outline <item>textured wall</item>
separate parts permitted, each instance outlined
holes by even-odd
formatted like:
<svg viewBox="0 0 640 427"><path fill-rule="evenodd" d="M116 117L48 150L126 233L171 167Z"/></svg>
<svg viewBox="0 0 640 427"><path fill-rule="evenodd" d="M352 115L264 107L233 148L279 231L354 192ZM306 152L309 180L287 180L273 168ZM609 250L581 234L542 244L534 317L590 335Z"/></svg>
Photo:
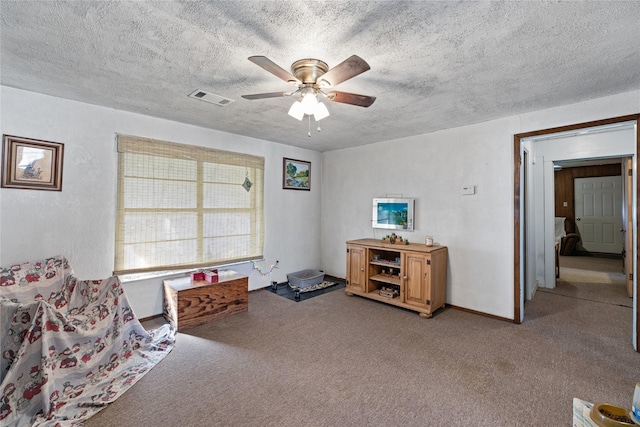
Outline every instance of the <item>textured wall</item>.
<svg viewBox="0 0 640 427"><path fill-rule="evenodd" d="M79 277L87 279L108 277L113 270L117 168L116 133L122 133L247 153L265 157L265 261L257 264L264 270L277 260L281 262L272 275L263 277L252 269L250 263L239 268L250 277L250 289L268 286L271 280L284 281L287 273L309 268L319 268L320 192L320 153L179 123L80 103L0 86L2 116L0 123L1 133L65 143L65 148L62 192L9 189L0 189L0 266L58 254L67 256ZM162 300L160 278L125 284L137 316L145 317L160 313ZM312 191L282 190L282 157L312 161Z"/></svg>
<svg viewBox="0 0 640 427"><path fill-rule="evenodd" d="M401 193L406 197L416 197L415 231L399 233L413 242L423 242L426 234L434 235L436 242L449 246L447 303L511 319L514 313L514 237L513 138L514 134L640 112L640 91L620 95L447 130L359 147L323 153L322 231L332 230L331 235L323 231L322 264L328 273L343 276L345 272L345 241L350 239L382 236L382 230L374 231L370 225L372 197ZM476 195L462 195L462 185L476 185Z"/></svg>
<svg viewBox="0 0 640 427"><path fill-rule="evenodd" d="M284 280L286 273L312 267L321 267L329 274L345 276L345 240L374 235L370 222L372 197L393 193L416 198L416 231L404 234L411 241L422 242L427 233L450 248L449 257L447 303L509 318L513 312L513 134L640 112L640 91L438 132L356 148L320 153L130 113L93 106L0 86L1 106L0 130L4 133L66 143L63 189L62 193L8 189L0 189L0 265L57 254L67 255L81 278L102 278L113 270L116 169L115 132L126 133L179 142L189 140L197 144L265 156L265 203L266 237L264 267L278 259L281 267L265 279L253 272L250 278L252 288L266 286L270 280ZM282 156L312 161L312 192L281 190ZM144 317L160 313L161 282L154 280L127 286L137 315ZM465 184L477 185L476 196L461 196L461 187Z"/></svg>

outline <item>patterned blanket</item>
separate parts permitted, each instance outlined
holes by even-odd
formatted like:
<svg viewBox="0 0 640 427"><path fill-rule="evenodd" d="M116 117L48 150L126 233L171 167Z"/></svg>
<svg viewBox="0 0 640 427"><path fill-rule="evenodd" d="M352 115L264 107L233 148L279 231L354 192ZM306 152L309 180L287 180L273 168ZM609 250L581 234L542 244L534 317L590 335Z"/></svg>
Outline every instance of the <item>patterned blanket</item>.
<svg viewBox="0 0 640 427"><path fill-rule="evenodd" d="M149 332L144 329L132 311L118 277L101 280L78 280L64 256L0 268L0 341L2 352L0 363L0 426L76 426L115 400L169 353L173 347L175 331L168 325Z"/></svg>

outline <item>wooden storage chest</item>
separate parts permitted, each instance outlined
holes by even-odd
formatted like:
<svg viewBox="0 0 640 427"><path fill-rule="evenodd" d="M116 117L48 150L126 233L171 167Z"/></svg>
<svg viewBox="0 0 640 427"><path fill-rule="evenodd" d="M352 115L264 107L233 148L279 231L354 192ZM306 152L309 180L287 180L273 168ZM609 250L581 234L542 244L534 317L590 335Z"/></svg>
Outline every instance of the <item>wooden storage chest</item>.
<svg viewBox="0 0 640 427"><path fill-rule="evenodd" d="M193 280L188 276L183 278L164 280L164 294L163 315L178 331L199 325L237 313L248 311L248 278L234 271L228 270L220 270L218 282L210 283L204 280Z"/></svg>

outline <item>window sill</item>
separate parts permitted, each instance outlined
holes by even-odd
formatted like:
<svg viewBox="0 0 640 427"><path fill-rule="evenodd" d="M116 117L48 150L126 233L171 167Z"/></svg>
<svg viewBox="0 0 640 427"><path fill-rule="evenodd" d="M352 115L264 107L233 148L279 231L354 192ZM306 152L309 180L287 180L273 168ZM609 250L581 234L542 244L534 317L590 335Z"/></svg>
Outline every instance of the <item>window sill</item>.
<svg viewBox="0 0 640 427"><path fill-rule="evenodd" d="M158 278L165 278L174 277L180 275L186 275L193 271L207 269L223 269L242 266L250 263L245 261L245 262L236 263L220 265L196 269L174 270L167 270L163 271L139 273L127 274L119 276L121 283L129 283ZM255 261L265 261L263 259Z"/></svg>
<svg viewBox="0 0 640 427"><path fill-rule="evenodd" d="M163 278L177 275L182 274L186 275L188 273L195 270L168 270L170 271L149 272L143 273L139 273L127 274L119 276L122 283L128 283L145 280L157 278Z"/></svg>

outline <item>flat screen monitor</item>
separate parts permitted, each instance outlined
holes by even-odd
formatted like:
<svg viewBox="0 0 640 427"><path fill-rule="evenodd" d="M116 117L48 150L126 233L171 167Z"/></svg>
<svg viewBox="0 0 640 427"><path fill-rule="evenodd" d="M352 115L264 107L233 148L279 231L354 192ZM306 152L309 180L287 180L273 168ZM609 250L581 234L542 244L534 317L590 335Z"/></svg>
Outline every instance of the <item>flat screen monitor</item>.
<svg viewBox="0 0 640 427"><path fill-rule="evenodd" d="M407 230L412 231L414 228L414 199L402 198L373 198L373 215L372 220L373 228L377 228L399 230Z"/></svg>

